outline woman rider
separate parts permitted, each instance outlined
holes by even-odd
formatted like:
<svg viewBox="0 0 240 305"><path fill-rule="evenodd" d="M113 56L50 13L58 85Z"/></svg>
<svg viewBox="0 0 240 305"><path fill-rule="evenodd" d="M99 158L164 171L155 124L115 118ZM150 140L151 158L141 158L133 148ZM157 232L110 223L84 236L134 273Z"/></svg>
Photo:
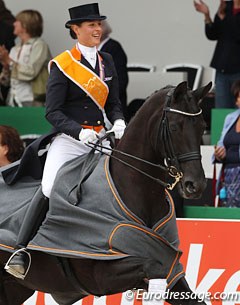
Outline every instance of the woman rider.
<svg viewBox="0 0 240 305"><path fill-rule="evenodd" d="M50 63L50 74L47 86L46 103L46 117L53 126L57 134L50 146L44 168L42 183L42 194L33 200L21 227L16 245L20 250L16 251L9 263L5 267L6 271L15 276L24 279L28 268L30 255L26 249L28 243L35 234L45 217L48 207L48 203L55 177L60 167L66 162L91 150L84 144L95 140L106 133L104 126L104 111L109 121L113 124L111 130L117 139L121 138L126 127L119 97L117 75L111 55L103 52L97 52L96 46L99 45L102 33L101 23L106 17L100 15L97 2L75 7L69 9L70 19L64 26L70 30L70 34L73 39L77 39L77 43L73 48L62 53L53 59ZM107 140L104 145L109 145Z"/></svg>

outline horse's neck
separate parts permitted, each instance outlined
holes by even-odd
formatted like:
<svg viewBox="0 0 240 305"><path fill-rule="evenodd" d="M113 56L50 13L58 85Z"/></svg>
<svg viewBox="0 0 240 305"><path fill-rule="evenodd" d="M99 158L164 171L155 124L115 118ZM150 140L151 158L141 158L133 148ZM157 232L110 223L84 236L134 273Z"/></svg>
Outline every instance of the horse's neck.
<svg viewBox="0 0 240 305"><path fill-rule="evenodd" d="M164 188L159 184L148 177L114 159L111 159L110 166L111 175L120 196L126 206L135 214L145 222L147 226L151 227L164 216L167 214L169 208L166 202ZM135 141L134 148L130 149L126 143L121 141L117 148L120 150L149 161L155 161L153 160L151 149L145 146L144 148ZM116 153L114 153L115 156L141 170L149 174L162 180L166 180L162 171L151 166Z"/></svg>

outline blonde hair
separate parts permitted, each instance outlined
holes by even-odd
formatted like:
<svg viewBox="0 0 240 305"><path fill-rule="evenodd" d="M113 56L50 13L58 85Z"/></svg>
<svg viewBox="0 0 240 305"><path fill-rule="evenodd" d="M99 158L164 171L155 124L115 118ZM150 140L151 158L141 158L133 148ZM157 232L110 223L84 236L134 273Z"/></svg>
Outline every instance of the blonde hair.
<svg viewBox="0 0 240 305"><path fill-rule="evenodd" d="M43 20L42 16L38 11L34 10L26 10L22 11L16 15L16 20L20 21L22 25L26 30L28 34L32 37L39 37L42 35L43 29Z"/></svg>

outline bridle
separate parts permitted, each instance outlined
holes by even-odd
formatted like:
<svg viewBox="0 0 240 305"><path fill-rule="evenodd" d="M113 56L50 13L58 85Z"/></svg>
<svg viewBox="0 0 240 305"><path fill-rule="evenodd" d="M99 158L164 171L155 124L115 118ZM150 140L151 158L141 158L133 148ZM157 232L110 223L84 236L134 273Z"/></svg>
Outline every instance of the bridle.
<svg viewBox="0 0 240 305"><path fill-rule="evenodd" d="M202 109L195 113L191 113L171 108L170 106L174 90L175 89L170 89L166 95L165 106L164 104L162 119L161 119L157 134L156 145L156 151L159 144L160 139L162 144L163 142L165 153L165 159L167 166L173 166L177 168L180 168L179 162L184 162L193 160L197 160L201 159L201 155L199 151L195 151L181 154L177 155L175 154L172 142L167 113L174 113L186 116L188 116L192 117L200 115L202 113Z"/></svg>
<svg viewBox="0 0 240 305"><path fill-rule="evenodd" d="M170 105L174 89L170 89L166 95L165 105L164 105L162 118L159 125L157 134L156 145L156 150L161 140L164 143L166 167L161 165L153 163L143 159L116 149L102 146L102 141L109 137L109 133L99 139L97 143L90 143L85 145L104 154L112 158L117 160L123 164L129 167L160 184L169 190L172 190L175 186L181 179L183 176L179 163L193 160L197 160L201 159L201 155L199 151L195 151L182 154L176 155L174 151L172 142L167 114L169 112L187 116L199 116L202 112L202 108L196 113L190 113L171 108ZM173 177L175 180L171 183L167 183L157 178L152 176L136 167L121 159L117 157L112 154L104 152L103 150L108 150L141 162L143 163L162 170L168 172L169 176Z"/></svg>

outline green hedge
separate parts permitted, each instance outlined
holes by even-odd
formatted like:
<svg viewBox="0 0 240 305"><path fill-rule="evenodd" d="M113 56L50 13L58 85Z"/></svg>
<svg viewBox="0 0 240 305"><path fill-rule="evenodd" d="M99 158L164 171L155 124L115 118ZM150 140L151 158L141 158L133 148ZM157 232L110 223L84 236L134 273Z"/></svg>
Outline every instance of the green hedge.
<svg viewBox="0 0 240 305"><path fill-rule="evenodd" d="M211 112L211 145L216 145L221 135L222 128L223 126L224 120L227 114L228 114L236 109L225 108L227 109L212 109Z"/></svg>
<svg viewBox="0 0 240 305"><path fill-rule="evenodd" d="M45 107L21 107L23 108L15 107L10 107L2 106L0 109L0 125L9 125L16 128L21 135L36 134L40 135L48 132L51 128L51 126L45 118Z"/></svg>
<svg viewBox="0 0 240 305"><path fill-rule="evenodd" d="M216 207L194 206L184 206L184 217L187 218L200 218L219 219L240 219L240 208L226 208L222 207L214 208Z"/></svg>

